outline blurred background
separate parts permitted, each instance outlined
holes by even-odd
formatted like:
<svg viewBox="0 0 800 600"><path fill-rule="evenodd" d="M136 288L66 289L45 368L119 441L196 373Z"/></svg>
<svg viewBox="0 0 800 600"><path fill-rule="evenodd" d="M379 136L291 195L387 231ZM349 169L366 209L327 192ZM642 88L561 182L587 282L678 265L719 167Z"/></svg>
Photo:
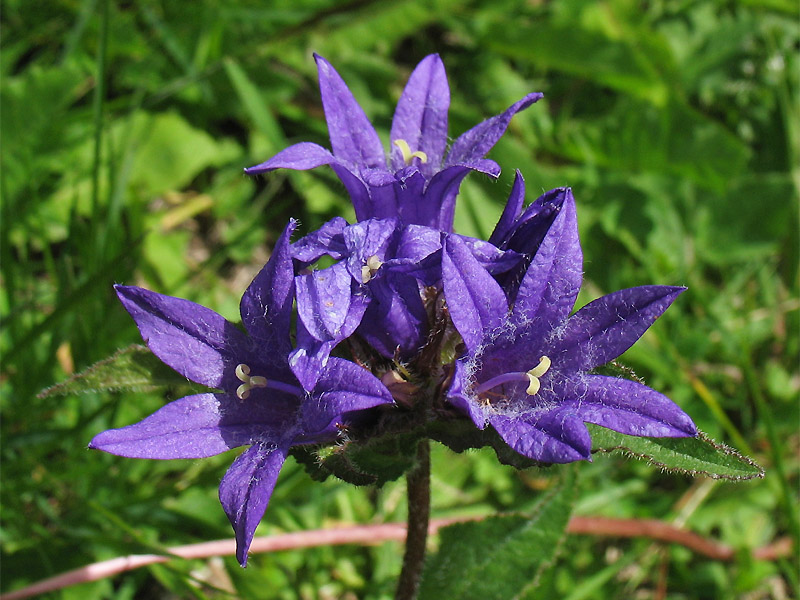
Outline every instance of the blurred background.
<svg viewBox="0 0 800 600"><path fill-rule="evenodd" d="M40 392L141 338L112 292L112 283L135 284L197 301L237 321L239 296L265 261L288 216L298 217L305 233L335 215L354 216L345 191L329 169L246 178L241 171L299 140L329 146L311 52L328 57L345 79L387 143L393 109L411 70L427 53L441 54L452 87L451 139L531 91L545 92L545 99L514 118L508 133L489 155L504 168L499 182L472 173L462 188L455 229L485 238L501 213L516 167L528 182L528 201L555 186L573 186L585 254L586 283L579 304L620 288L645 284L687 285L690 289L622 360L649 384L677 401L711 437L755 458L767 471L766 479L732 484L666 473L618 455L600 456L580 468L582 490L576 514L661 519L735 547L734 561L712 561L677 545L571 535L538 597L576 599L637 598L790 598L798 587L796 559L755 560L752 550L789 536L798 519L798 208L800 136L797 3L792 0L695 1L469 0L412 1L253 0L6 0L3 4L1 147L2 373L2 592L93 561L233 536L217 500L217 486L234 453L200 461L137 461L86 451L88 440L106 428L134 423L174 397L175 390L37 397ZM402 549L390 542L376 547L322 548L253 556L245 571L232 558L173 562L51 594L58 599L208 598L351 599L392 597ZM292 459L285 466L259 534L405 519L403 481L377 489L313 482ZM490 450L455 455L439 445L433 454L433 517L526 511L551 484L552 472L501 467Z"/></svg>

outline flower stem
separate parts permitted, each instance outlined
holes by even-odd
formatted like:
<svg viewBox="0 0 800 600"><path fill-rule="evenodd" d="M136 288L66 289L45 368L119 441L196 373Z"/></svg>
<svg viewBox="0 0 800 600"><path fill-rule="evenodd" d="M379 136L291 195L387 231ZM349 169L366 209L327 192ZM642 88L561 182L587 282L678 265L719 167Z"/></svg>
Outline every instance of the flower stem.
<svg viewBox="0 0 800 600"><path fill-rule="evenodd" d="M398 582L395 600L415 600L424 563L430 512L430 441L422 438L419 442L417 449L417 464L407 474L408 514L406 543L402 569Z"/></svg>

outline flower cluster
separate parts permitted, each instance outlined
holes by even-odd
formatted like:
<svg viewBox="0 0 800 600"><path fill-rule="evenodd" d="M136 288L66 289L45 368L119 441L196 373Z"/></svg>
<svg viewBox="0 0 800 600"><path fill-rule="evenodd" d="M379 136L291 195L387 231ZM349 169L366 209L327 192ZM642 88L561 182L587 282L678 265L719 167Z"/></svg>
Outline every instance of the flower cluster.
<svg viewBox="0 0 800 600"><path fill-rule="evenodd" d="M519 171L504 211L488 242L452 232L454 208L461 181L471 169L496 177L500 167L484 156L504 133L513 115L542 97L532 93L457 138L447 150L449 89L442 60L431 54L416 67L398 103L392 124L390 154L386 155L377 134L340 76L325 59L316 56L321 92L333 152L311 143L298 143L246 172L253 175L280 168L307 169L330 164L351 196L358 221L352 225L339 217L292 243L296 222L288 223L269 260L244 293L239 307L245 332L216 313L194 303L133 287L117 286L116 291L153 353L186 378L217 391L177 399L135 425L99 433L89 446L122 456L157 459L206 457L246 445L221 481L219 499L235 530L240 564L245 565L249 546L291 447L330 446L402 429L419 432L434 421L439 428L469 423L474 432L492 431L519 455L542 464L591 459L591 442L585 423L592 423L630 435L662 437L696 436L693 421L669 399L637 381L599 374L596 370L626 351L685 288L649 285L611 293L571 313L582 283L582 258L574 200L568 187L547 192L524 209L525 185ZM323 255L332 267L313 269Z"/></svg>

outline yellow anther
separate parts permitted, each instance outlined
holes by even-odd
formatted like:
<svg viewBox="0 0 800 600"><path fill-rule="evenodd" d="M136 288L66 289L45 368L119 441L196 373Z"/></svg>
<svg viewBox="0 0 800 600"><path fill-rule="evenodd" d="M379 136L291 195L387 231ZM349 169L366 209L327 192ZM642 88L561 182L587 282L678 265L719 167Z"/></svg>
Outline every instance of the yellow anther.
<svg viewBox="0 0 800 600"><path fill-rule="evenodd" d="M251 388L267 387L268 383L266 378L262 376L250 376L250 367L245 364L238 364L235 370L235 374L238 379L244 383L237 388L236 393L237 397L243 400L249 398Z"/></svg>
<svg viewBox="0 0 800 600"><path fill-rule="evenodd" d="M428 162L427 154L421 151L412 152L408 143L402 139L398 139L394 141L394 145L399 148L402 154L405 165L411 165L414 158L418 158L423 164Z"/></svg>
<svg viewBox="0 0 800 600"><path fill-rule="evenodd" d="M529 385L526 390L526 393L531 396L536 394L540 389L541 385L539 379L528 372Z"/></svg>
<svg viewBox="0 0 800 600"><path fill-rule="evenodd" d="M540 389L541 385L539 379L542 376L548 371L551 365L551 360L546 356L542 356L537 366L527 371L529 382L526 392L529 395L535 395Z"/></svg>
<svg viewBox="0 0 800 600"><path fill-rule="evenodd" d="M527 372L534 377L540 377L546 373L549 369L551 365L551 360L546 356L541 356L540 360L538 365L532 369Z"/></svg>
<svg viewBox="0 0 800 600"><path fill-rule="evenodd" d="M367 260L366 265L362 266L361 273L362 283L367 284L383 264L380 260L377 255L371 255Z"/></svg>

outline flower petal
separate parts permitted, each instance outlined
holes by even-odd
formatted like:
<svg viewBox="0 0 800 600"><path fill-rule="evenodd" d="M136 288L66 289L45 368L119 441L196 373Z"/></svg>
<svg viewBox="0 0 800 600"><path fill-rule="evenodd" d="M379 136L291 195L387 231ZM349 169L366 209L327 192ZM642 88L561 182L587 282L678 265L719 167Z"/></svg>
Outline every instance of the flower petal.
<svg viewBox="0 0 800 600"><path fill-rule="evenodd" d="M593 423L628 435L654 437L689 437L697 435L697 429L690 417L671 400L662 394L638 382L612 377L588 375L573 383L565 394L569 400L564 402L564 406L570 405L584 422Z"/></svg>
<svg viewBox="0 0 800 600"><path fill-rule="evenodd" d="M427 162L420 165L420 169L427 179L440 167L446 146L447 137L448 112L450 101L450 93L444 65L438 54L433 54L426 57L420 62L412 73L399 100L394 114L391 131L392 144L399 139L405 140L413 151L423 151L427 156ZM401 151L393 146L391 154L393 170L398 171L406 165Z"/></svg>
<svg viewBox="0 0 800 600"><path fill-rule="evenodd" d="M362 168L386 168L385 153L379 138L364 112L339 74L323 57L314 54L318 69L320 90L325 114L334 155L340 160L353 167Z"/></svg>
<svg viewBox="0 0 800 600"><path fill-rule="evenodd" d="M306 397L301 408L302 427L305 433L312 434L319 431L325 431L333 421L348 413L367 409L394 402L390 392L377 378L364 368L341 358L331 357L322 373L312 394Z"/></svg>
<svg viewBox="0 0 800 600"><path fill-rule="evenodd" d="M341 259L347 252L344 241L343 231L349 225L345 219L337 216L323 224L320 228L312 232L292 244L291 243L292 258L305 265L310 265L324 255L330 256L336 260Z"/></svg>
<svg viewBox="0 0 800 600"><path fill-rule="evenodd" d="M428 316L422 301L418 283L413 277L403 273L395 273L390 270L370 282L369 288L372 298L357 331L371 346L386 358L393 358L399 348L399 357L406 358L415 355L424 344L428 331Z"/></svg>
<svg viewBox="0 0 800 600"><path fill-rule="evenodd" d="M502 214L497 224L488 241L495 246L500 247L502 243L510 233L514 224L521 213L523 208L525 193L525 181L520 171L516 169L514 182L506 205Z"/></svg>
<svg viewBox="0 0 800 600"><path fill-rule="evenodd" d="M464 165L445 168L434 175L425 190L424 197L414 205L414 219L406 218L403 222L428 226L446 232L452 231L455 211L455 201L462 181L470 171L470 167Z"/></svg>
<svg viewBox="0 0 800 600"><path fill-rule="evenodd" d="M283 422L292 416L294 409L291 402L282 395L269 391L274 397L265 402L241 401L223 394L201 394L183 397L168 404L136 424L99 433L90 443L88 447L124 457L156 459L201 458L216 455L235 447L252 443L269 431L280 433Z"/></svg>
<svg viewBox="0 0 800 600"><path fill-rule="evenodd" d="M335 163L336 159L330 151L316 144L308 142L302 142L286 148L265 162L255 166L244 169L246 175L255 175L281 168L297 170L306 170L315 168L319 166Z"/></svg>
<svg viewBox="0 0 800 600"><path fill-rule="evenodd" d="M240 311L243 322L252 340L262 346L274 348L283 364L291 349L290 328L294 295L294 273L289 239L298 224L293 218L287 225L275 246L268 262L256 276L241 298Z"/></svg>
<svg viewBox="0 0 800 600"><path fill-rule="evenodd" d="M310 334L316 339L321 341L336 338L348 314L352 296L352 279L344 263L338 263L333 266L296 277L296 291L298 315Z"/></svg>
<svg viewBox="0 0 800 600"><path fill-rule="evenodd" d="M542 93L532 93L513 104L504 112L489 119L479 124L463 134L454 142L444 162L444 167L467 163L483 158L505 132L512 117L518 112L528 107L543 97Z"/></svg>
<svg viewBox="0 0 800 600"><path fill-rule="evenodd" d="M468 361L464 359L459 359L454 362L455 368L451 385L447 392L447 400L457 408L470 417L478 429L485 429L487 422L487 417L484 409L467 391L472 375L467 367Z"/></svg>
<svg viewBox="0 0 800 600"><path fill-rule="evenodd" d="M249 341L244 333L217 313L191 301L159 294L142 288L116 285L115 290L122 303L136 322L143 338L153 353L166 364L188 379L212 388L223 388L225 382L230 380L237 362L237 355L249 347Z"/></svg>
<svg viewBox="0 0 800 600"><path fill-rule="evenodd" d="M470 353L474 353L486 337L503 322L507 312L507 305L504 293L498 284L473 256L467 244L458 237L450 235L446 238L442 260L442 278L444 294L453 323L461 335Z"/></svg>
<svg viewBox="0 0 800 600"><path fill-rule="evenodd" d="M221 481L219 491L219 499L234 529L237 546L236 555L241 566L246 566L248 558L247 554L255 532L268 504L281 468L288 454L289 443L265 441L254 445L237 457Z"/></svg>
<svg viewBox="0 0 800 600"><path fill-rule="evenodd" d="M559 368L563 370L589 370L615 359L633 345L650 326L686 288L682 287L657 285L624 289L602 297L586 305L569 319L564 329L558 332L558 339L553 341L553 354L559 354Z"/></svg>
<svg viewBox="0 0 800 600"><path fill-rule="evenodd" d="M501 415L490 415L489 420L491 424L510 447L523 456L545 463L565 463L581 460L591 460L591 440L587 429L582 421L574 415L567 414L563 411L548 411L544 410L538 413L512 417Z"/></svg>
<svg viewBox="0 0 800 600"><path fill-rule="evenodd" d="M341 165L333 163L332 168L348 192L351 198L357 219L359 221L374 217L373 208L369 192L364 182L348 169Z"/></svg>
<svg viewBox="0 0 800 600"><path fill-rule="evenodd" d="M518 290L510 319L512 323L537 328L544 331L550 331L567 318L579 293L582 281L582 253L580 245L574 199L568 189L567 194L562 208L550 227L527 270Z"/></svg>

